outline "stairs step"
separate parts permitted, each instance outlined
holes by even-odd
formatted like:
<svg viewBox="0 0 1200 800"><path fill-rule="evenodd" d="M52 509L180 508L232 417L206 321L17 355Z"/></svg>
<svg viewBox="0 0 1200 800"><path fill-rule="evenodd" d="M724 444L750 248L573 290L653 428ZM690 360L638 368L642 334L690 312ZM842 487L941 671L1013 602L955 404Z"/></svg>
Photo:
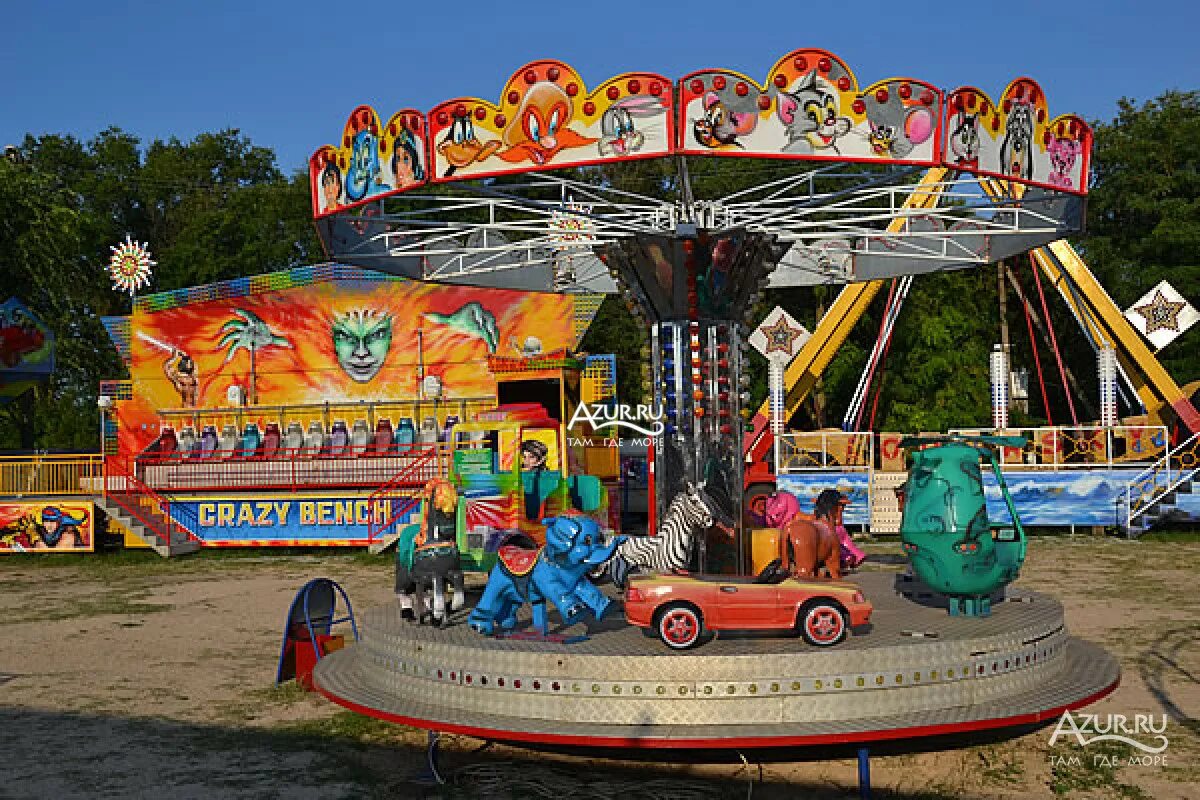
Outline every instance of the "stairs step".
<svg viewBox="0 0 1200 800"><path fill-rule="evenodd" d="M388 534L380 539L371 543L368 549L371 554L378 554L384 552L394 545L400 534Z"/></svg>
<svg viewBox="0 0 1200 800"><path fill-rule="evenodd" d="M159 511L156 503L146 503L144 498L122 498L127 501L135 500L136 506L141 506L142 516L150 525L127 511L119 504L113 502L103 495L98 495L95 499L98 506L140 538L150 547L162 557L169 557L191 553L200 549L202 543L192 539L185 534L173 532L167 534L169 519ZM157 523L161 530L156 530L154 526Z"/></svg>

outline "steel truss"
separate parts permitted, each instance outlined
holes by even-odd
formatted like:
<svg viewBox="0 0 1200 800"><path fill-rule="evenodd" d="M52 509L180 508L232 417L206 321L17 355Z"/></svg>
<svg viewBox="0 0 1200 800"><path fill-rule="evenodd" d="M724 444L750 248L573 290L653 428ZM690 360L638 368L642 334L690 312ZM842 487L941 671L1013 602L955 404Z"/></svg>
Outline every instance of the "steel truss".
<svg viewBox="0 0 1200 800"><path fill-rule="evenodd" d="M657 196L618 187L622 175L611 168L573 171L570 175L535 173L513 182L488 180L437 187L433 192L404 194L316 223L330 255L337 260L420 279L529 289L616 292L616 283L593 251L628 240L665 233L686 236L697 228L715 233L735 229L771 234L790 247L771 277L771 287L840 283L969 267L995 261L1045 244L1081 228L1083 199L1075 195L1021 187L996 192L998 182L964 173L942 183L917 185L921 168L885 168L840 164L804 170L712 199L695 198L684 158L675 158L676 174L656 177ZM937 203L923 208L905 208L906 200L917 193L937 195Z"/></svg>

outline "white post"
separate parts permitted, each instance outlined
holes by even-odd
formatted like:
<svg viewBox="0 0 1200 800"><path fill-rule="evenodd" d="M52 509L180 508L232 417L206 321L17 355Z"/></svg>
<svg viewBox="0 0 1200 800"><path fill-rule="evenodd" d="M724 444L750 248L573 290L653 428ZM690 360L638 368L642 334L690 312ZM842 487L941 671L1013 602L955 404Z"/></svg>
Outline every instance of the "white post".
<svg viewBox="0 0 1200 800"><path fill-rule="evenodd" d="M993 428L998 431L1008 429L1009 393L1009 374L1006 354L1000 344L995 345L990 357L990 368Z"/></svg>
<svg viewBox="0 0 1200 800"><path fill-rule="evenodd" d="M1097 355L1097 364L1099 383L1101 425L1107 428L1117 425L1117 361L1115 351L1110 347L1104 346L1099 348Z"/></svg>

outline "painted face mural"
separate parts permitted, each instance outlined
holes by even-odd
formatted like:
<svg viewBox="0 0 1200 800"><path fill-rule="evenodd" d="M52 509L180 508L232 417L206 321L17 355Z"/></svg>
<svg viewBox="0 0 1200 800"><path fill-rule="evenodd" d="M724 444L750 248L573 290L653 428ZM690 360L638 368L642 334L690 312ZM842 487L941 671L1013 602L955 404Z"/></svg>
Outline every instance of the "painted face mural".
<svg viewBox="0 0 1200 800"><path fill-rule="evenodd" d="M382 368L389 352L392 339L392 315L371 310L357 309L336 318L332 324L331 333L339 364L348 376L360 383L370 381Z"/></svg>

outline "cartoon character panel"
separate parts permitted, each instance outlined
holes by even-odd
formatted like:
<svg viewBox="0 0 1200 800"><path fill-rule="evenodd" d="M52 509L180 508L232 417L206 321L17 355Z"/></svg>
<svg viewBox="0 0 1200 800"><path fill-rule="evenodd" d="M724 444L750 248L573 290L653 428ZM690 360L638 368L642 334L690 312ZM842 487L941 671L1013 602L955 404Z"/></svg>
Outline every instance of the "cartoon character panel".
<svg viewBox="0 0 1200 800"><path fill-rule="evenodd" d="M1090 127L1076 115L1064 115L1050 119L1044 92L1036 82L1028 78L1019 78L1008 85L998 105L979 89L968 87L957 88L947 99L946 143L944 148L946 165L980 174L1013 179L1062 191L1085 194L1092 139Z"/></svg>
<svg viewBox="0 0 1200 800"><path fill-rule="evenodd" d="M48 379L54 368L54 336L50 328L16 298L11 298L0 305L0 404L19 395L37 383Z"/></svg>
<svg viewBox="0 0 1200 800"><path fill-rule="evenodd" d="M417 110L407 109L396 112L384 126L374 108L363 104L353 111L346 122L340 146L325 145L311 157L309 166L313 208L318 217L407 190L426 183L428 166L424 116Z"/></svg>
<svg viewBox="0 0 1200 800"><path fill-rule="evenodd" d="M506 84L498 104L475 98L460 98L437 105L429 115L435 182L662 155L671 152L672 113L671 104L672 83L668 78L650 73L628 73L610 79L589 94L577 71L560 61L547 60L530 63L518 70Z"/></svg>
<svg viewBox="0 0 1200 800"><path fill-rule="evenodd" d="M91 503L49 501L33 503L0 503L0 554L28 552L92 552L94 548L93 513Z"/></svg>
<svg viewBox="0 0 1200 800"><path fill-rule="evenodd" d="M881 161L934 165L940 160L942 91L927 83L911 79L893 78L860 90L855 76L841 59L822 49L800 49L781 58L769 72L765 86L735 71L711 70L692 73L680 81L679 148L686 153L856 161Z"/></svg>

